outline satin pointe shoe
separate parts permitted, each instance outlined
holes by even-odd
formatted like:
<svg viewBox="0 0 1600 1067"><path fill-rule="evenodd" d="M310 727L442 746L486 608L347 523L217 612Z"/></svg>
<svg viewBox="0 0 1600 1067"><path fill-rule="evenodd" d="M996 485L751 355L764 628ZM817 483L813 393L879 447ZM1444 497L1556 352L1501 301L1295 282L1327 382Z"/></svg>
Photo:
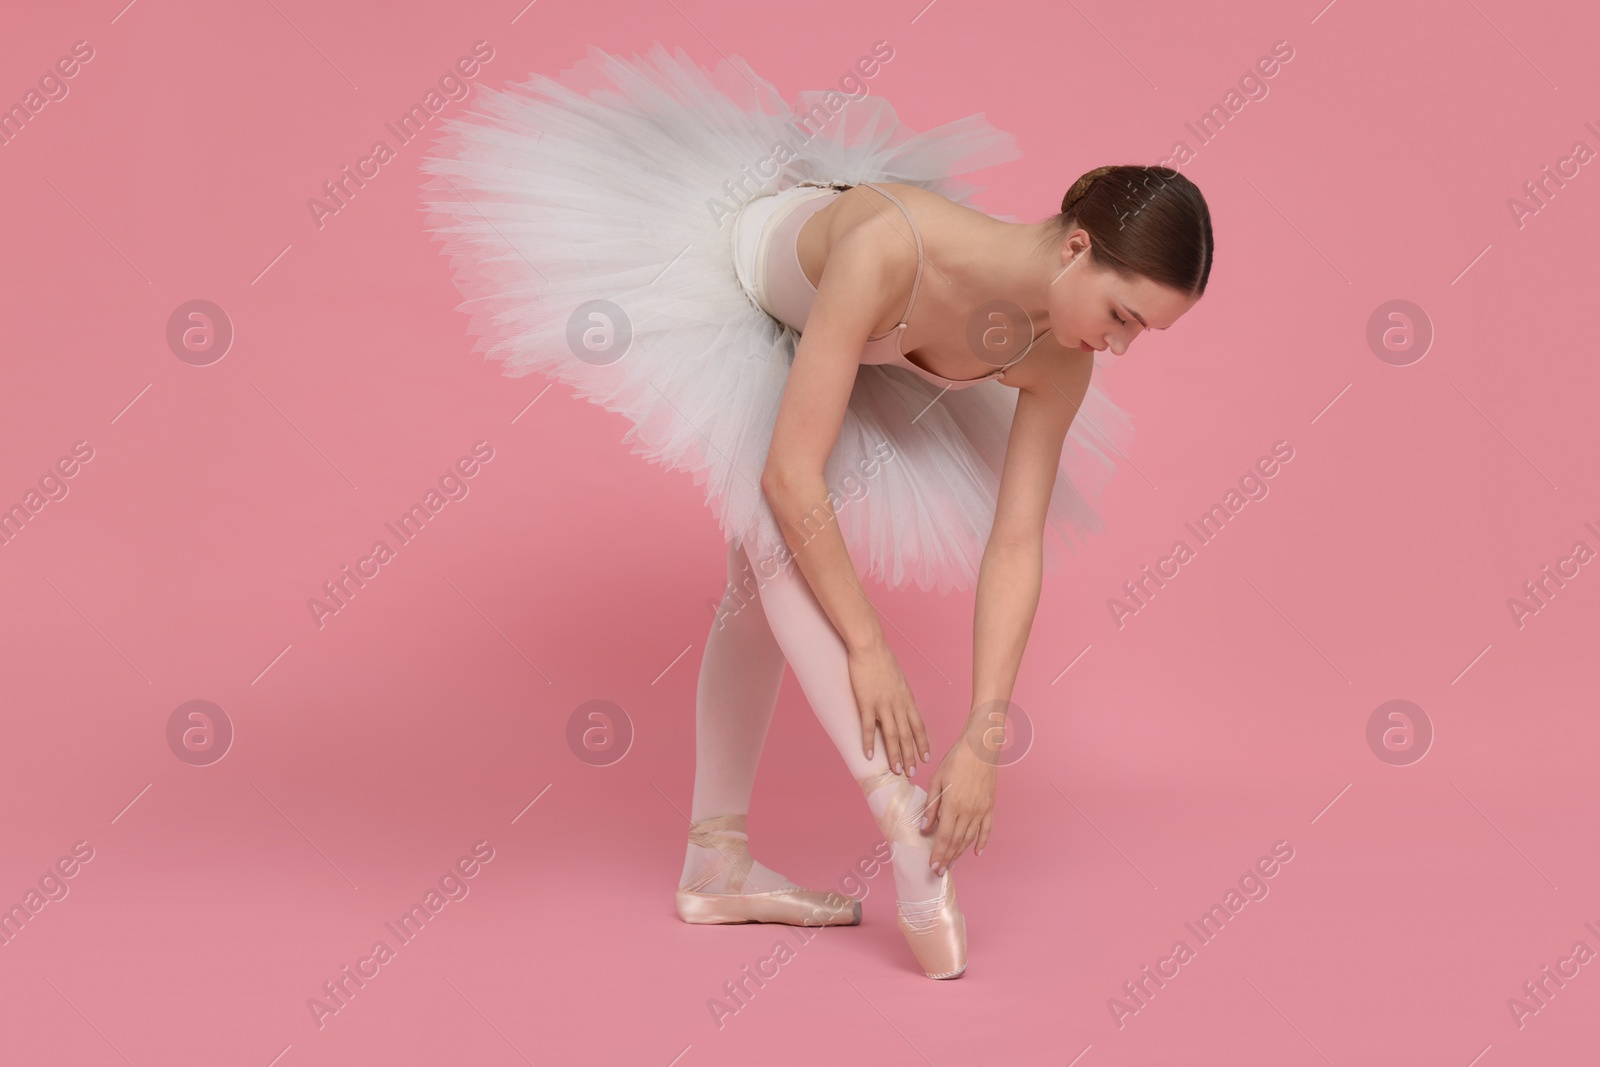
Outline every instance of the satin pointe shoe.
<svg viewBox="0 0 1600 1067"><path fill-rule="evenodd" d="M967 966L966 920L957 902L952 872L947 868L941 880L940 895L925 901L911 902L897 901L898 925L926 977L936 979L960 978ZM879 818L879 824L886 838L897 845L910 847L927 856L931 856L931 837L922 833L919 826L924 806L912 806L917 789L908 777L886 770L859 779L863 792L869 796L881 788L893 785L894 792Z"/></svg>
<svg viewBox="0 0 1600 1067"><path fill-rule="evenodd" d="M925 974L932 979L952 979L961 977L967 967L966 930L964 915L957 902L952 873L948 868L943 876L940 896L927 901L913 904L899 903L899 926Z"/></svg>
<svg viewBox="0 0 1600 1067"><path fill-rule="evenodd" d="M719 852L717 858L676 892L676 907L681 920L693 924L776 923L800 926L858 925L861 920L860 900L836 893L803 888L788 881L777 890L757 893L739 893L753 862L745 834L746 814L740 813L709 817L691 825L689 842ZM726 873L727 893L710 893L701 891Z"/></svg>

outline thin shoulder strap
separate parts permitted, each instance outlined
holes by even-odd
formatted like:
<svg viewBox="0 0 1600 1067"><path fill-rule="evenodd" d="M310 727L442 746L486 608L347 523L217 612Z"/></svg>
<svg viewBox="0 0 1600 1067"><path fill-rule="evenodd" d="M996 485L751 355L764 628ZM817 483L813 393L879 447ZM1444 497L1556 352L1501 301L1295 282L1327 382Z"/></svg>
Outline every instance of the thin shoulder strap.
<svg viewBox="0 0 1600 1067"><path fill-rule="evenodd" d="M1004 370L1021 361L1028 353L1034 345L1048 333L1050 333L1053 327L1047 327L1044 331L1040 332L1016 358L1005 365Z"/></svg>
<svg viewBox="0 0 1600 1067"><path fill-rule="evenodd" d="M898 206L906 218L912 229L917 251L917 271L906 307L898 326L902 328L906 326L916 298L924 263L923 243L915 219L899 198L873 181L860 183L887 197Z"/></svg>

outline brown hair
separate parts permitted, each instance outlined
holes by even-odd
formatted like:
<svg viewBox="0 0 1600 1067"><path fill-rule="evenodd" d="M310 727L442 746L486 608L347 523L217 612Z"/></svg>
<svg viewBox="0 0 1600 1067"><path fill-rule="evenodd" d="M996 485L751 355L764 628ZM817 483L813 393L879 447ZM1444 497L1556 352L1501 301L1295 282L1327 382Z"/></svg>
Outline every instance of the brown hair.
<svg viewBox="0 0 1600 1067"><path fill-rule="evenodd" d="M1116 271L1124 277L1139 275L1196 297L1204 294L1214 254L1209 209L1198 187L1174 168L1138 165L1109 165L1092 169L1078 178L1063 197L1061 211L1047 241L1059 240L1069 231L1080 227L1090 233L1090 262Z"/></svg>

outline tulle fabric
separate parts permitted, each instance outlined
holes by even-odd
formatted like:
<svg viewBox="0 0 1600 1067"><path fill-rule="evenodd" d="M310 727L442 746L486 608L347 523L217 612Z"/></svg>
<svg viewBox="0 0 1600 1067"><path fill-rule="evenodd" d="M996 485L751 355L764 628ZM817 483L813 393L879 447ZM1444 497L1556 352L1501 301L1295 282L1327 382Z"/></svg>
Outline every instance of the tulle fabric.
<svg viewBox="0 0 1600 1067"><path fill-rule="evenodd" d="M445 122L422 165L426 227L442 242L478 350L514 377L538 372L630 421L622 441L651 462L691 474L728 541L746 548L759 573L769 575L787 556L784 539L758 485L798 334L761 310L740 285L733 263L732 218L744 202L802 182L898 182L917 185L964 204L977 189L955 176L1018 158L1014 138L974 114L919 134L905 127L882 97L800 92L791 111L776 89L735 56L709 71L656 43L644 58L615 56L596 47L559 78L537 75L499 91L482 87L469 111ZM862 366L825 476L850 556L861 574L892 589L959 590L974 586L993 515L1017 392L994 381L945 392L900 367ZM1064 545L1104 528L1093 506L1133 433L1129 418L1092 382L1066 442L1047 518ZM599 298L620 308L632 342L620 359L601 365L574 355L573 312ZM1046 537L1046 568L1059 567L1058 542Z"/></svg>

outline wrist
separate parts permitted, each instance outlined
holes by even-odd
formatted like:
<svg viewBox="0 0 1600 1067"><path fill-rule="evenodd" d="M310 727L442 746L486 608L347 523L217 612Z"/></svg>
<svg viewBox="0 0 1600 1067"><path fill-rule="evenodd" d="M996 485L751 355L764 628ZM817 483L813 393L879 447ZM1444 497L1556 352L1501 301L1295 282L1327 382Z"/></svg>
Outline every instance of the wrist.
<svg viewBox="0 0 1600 1067"><path fill-rule="evenodd" d="M983 730L991 728L1005 729L1009 714L1018 707L1006 697L991 697L982 699L973 698L964 728L968 730Z"/></svg>
<svg viewBox="0 0 1600 1067"><path fill-rule="evenodd" d="M974 732L959 738L952 747L950 755L952 773L960 777L977 776L991 781L996 778L1000 763L998 746L994 739L997 735L993 733L986 736L981 732Z"/></svg>
<svg viewBox="0 0 1600 1067"><path fill-rule="evenodd" d="M1009 761L1004 754L1009 742L1008 712L1016 706L1006 699L976 701L963 727L961 741L977 759L993 769Z"/></svg>
<svg viewBox="0 0 1600 1067"><path fill-rule="evenodd" d="M875 617L857 632L842 637L848 654L860 654L880 650L887 646L881 626Z"/></svg>

